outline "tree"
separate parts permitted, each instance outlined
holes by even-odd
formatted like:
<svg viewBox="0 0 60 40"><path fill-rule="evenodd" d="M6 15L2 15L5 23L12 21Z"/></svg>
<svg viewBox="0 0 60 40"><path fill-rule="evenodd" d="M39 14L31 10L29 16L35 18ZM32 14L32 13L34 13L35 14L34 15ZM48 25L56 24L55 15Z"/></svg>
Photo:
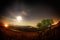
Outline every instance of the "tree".
<svg viewBox="0 0 60 40"><path fill-rule="evenodd" d="M53 20L54 19L46 19L47 22L49 27L54 23Z"/></svg>
<svg viewBox="0 0 60 40"><path fill-rule="evenodd" d="M41 27L41 23L38 23L37 26L38 27L40 28Z"/></svg>
<svg viewBox="0 0 60 40"><path fill-rule="evenodd" d="M38 23L37 26L38 27L41 29L43 29L49 27L53 24L53 20L51 19L45 19L40 22L42 23Z"/></svg>

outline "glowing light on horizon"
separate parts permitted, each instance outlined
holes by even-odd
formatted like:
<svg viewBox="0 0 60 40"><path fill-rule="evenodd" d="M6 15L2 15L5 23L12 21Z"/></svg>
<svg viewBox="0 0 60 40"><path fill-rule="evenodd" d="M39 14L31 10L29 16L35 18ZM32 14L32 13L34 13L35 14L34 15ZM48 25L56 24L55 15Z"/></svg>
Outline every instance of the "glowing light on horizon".
<svg viewBox="0 0 60 40"><path fill-rule="evenodd" d="M8 25L8 24L4 24L4 25L7 29Z"/></svg>
<svg viewBox="0 0 60 40"><path fill-rule="evenodd" d="M56 25L59 21L53 21L55 22L51 25Z"/></svg>
<svg viewBox="0 0 60 40"><path fill-rule="evenodd" d="M54 22L53 26L54 25L55 25L59 22Z"/></svg>

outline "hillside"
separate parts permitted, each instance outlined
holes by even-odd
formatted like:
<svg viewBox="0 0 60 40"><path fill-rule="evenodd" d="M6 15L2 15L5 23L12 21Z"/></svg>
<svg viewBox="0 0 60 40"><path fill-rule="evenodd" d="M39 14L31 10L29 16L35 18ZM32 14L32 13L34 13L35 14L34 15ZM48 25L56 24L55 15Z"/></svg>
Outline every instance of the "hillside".
<svg viewBox="0 0 60 40"><path fill-rule="evenodd" d="M58 24L54 25L53 25L49 28L39 31L35 31L33 32L29 31L31 32L24 30L26 31L21 31L23 30L19 31L20 30L15 31L9 29L3 28L5 27L0 26L0 39L3 40L58 40L58 39L60 36L60 21ZM34 28L34 30L35 30L35 29Z"/></svg>

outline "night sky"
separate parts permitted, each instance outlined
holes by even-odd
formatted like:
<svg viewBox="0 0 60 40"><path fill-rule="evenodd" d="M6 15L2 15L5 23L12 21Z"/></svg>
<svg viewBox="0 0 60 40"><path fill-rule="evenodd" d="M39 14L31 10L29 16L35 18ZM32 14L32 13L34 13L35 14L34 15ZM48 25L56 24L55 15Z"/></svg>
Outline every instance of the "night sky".
<svg viewBox="0 0 60 40"><path fill-rule="evenodd" d="M51 18L55 20L60 20L60 1L56 0L43 0L45 1L41 0L43 1L39 0L41 1L35 0L1 0L0 3L0 19L2 19L7 22L9 22L13 24L17 23L15 21L16 16L22 16L23 18L23 19L20 23L24 25L30 25L34 26L43 19L47 18Z"/></svg>

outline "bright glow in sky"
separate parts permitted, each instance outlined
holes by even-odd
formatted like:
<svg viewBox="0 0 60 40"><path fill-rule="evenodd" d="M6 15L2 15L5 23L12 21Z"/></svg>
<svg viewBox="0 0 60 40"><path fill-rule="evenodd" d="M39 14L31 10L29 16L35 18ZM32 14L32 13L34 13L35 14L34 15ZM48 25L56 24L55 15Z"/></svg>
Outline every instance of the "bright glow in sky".
<svg viewBox="0 0 60 40"><path fill-rule="evenodd" d="M17 21L21 21L22 19L22 17L20 16L18 16L16 17Z"/></svg>

